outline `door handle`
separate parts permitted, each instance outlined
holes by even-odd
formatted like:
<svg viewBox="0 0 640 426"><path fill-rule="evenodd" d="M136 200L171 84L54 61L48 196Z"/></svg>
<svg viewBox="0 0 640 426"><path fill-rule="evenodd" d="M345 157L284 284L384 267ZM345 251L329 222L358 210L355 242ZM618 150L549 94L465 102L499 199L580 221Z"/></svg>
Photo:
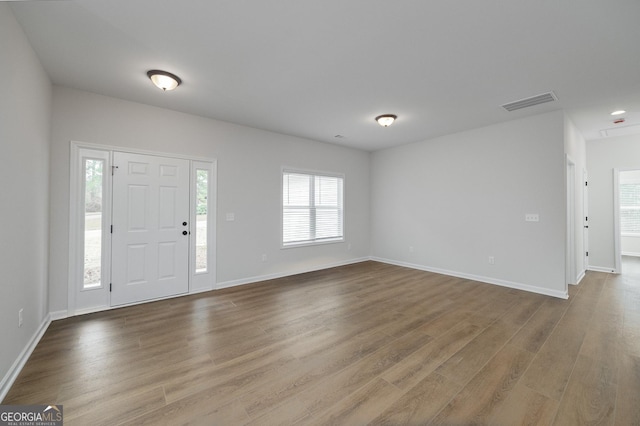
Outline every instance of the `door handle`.
<svg viewBox="0 0 640 426"><path fill-rule="evenodd" d="M183 226L187 226L187 222L186 221L182 223Z"/></svg>
<svg viewBox="0 0 640 426"><path fill-rule="evenodd" d="M188 233L186 230L181 233L184 235L188 235Z"/></svg>

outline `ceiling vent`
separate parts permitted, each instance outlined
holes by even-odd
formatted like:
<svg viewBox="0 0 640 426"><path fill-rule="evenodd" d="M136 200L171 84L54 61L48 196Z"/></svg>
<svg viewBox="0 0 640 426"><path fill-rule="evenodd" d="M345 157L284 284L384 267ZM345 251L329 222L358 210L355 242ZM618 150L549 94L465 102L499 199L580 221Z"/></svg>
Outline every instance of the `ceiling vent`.
<svg viewBox="0 0 640 426"><path fill-rule="evenodd" d="M501 105L504 109L510 112L521 109L557 100L557 98L553 92L548 92L542 94L512 102Z"/></svg>
<svg viewBox="0 0 640 426"><path fill-rule="evenodd" d="M601 137L607 137L624 136L631 135L640 134L640 125L631 125L611 128L600 130Z"/></svg>

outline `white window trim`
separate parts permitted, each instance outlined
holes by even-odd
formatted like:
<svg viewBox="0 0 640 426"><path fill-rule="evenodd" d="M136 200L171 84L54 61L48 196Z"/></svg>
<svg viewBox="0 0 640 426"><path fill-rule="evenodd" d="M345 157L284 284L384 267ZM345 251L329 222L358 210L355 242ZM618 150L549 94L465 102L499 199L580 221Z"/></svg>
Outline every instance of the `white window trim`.
<svg viewBox="0 0 640 426"><path fill-rule="evenodd" d="M280 231L279 236L281 249L291 249L303 247L316 246L331 244L342 243L346 242L345 216L347 200L346 193L346 181L345 174L341 173L291 167L285 166L281 168L280 177L280 196L279 200L280 218ZM342 189L342 237L329 239L325 239L318 241L307 241L296 243L284 243L283 238L284 229L283 200L284 195L283 190L284 183L283 181L285 173L296 173L308 175L334 177L341 178L343 182Z"/></svg>

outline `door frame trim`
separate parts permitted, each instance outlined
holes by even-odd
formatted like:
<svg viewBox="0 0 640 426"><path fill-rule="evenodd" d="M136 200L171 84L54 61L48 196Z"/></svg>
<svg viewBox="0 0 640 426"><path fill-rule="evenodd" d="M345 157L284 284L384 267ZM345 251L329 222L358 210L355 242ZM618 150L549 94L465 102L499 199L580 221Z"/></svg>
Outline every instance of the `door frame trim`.
<svg viewBox="0 0 640 426"><path fill-rule="evenodd" d="M621 273L621 246L620 223L620 211L619 188L619 183L620 173L628 169L613 168L613 189L614 231L614 269L612 272L617 274Z"/></svg>
<svg viewBox="0 0 640 426"><path fill-rule="evenodd" d="M78 278L79 261L78 256L80 248L77 205L79 201L79 179L78 161L81 150L94 150L108 152L111 166L113 151L136 154L157 156L189 160L191 169L194 162L211 163L211 200L210 209L211 213L208 219L208 225L211 239L209 244L213 251L210 260L210 285L192 288L191 283L192 271L189 270L189 294L212 290L216 288L216 259L217 189L217 159L213 158L131 148L120 146L99 144L70 140L70 149L69 204L68 241L69 245L68 272L68 302L66 317L112 309L108 293L106 303L93 306L78 306L77 295L79 283ZM109 205L111 205L112 192L111 187L111 174L107 172ZM190 209L194 202L191 187L191 172L190 175ZM185 296L185 294L175 296L170 296L166 298ZM104 284L103 288L108 292L108 286ZM129 305L118 305L120 307Z"/></svg>
<svg viewBox="0 0 640 426"><path fill-rule="evenodd" d="M577 284L577 267L576 244L576 231L575 233L576 224L576 163L569 155L565 155L565 162L566 192L566 250L565 254L566 258L565 266L566 282L565 286L570 284L573 285Z"/></svg>

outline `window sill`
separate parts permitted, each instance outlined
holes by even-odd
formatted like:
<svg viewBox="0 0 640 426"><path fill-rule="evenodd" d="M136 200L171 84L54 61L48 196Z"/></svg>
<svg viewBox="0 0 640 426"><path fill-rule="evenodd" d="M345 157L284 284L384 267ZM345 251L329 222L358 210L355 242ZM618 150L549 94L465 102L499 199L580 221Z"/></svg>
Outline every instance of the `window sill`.
<svg viewBox="0 0 640 426"><path fill-rule="evenodd" d="M313 246L340 243L344 243L346 239L342 238L338 238L340 239L335 239L316 241L307 242L293 243L282 244L280 249L288 249L293 248Z"/></svg>

